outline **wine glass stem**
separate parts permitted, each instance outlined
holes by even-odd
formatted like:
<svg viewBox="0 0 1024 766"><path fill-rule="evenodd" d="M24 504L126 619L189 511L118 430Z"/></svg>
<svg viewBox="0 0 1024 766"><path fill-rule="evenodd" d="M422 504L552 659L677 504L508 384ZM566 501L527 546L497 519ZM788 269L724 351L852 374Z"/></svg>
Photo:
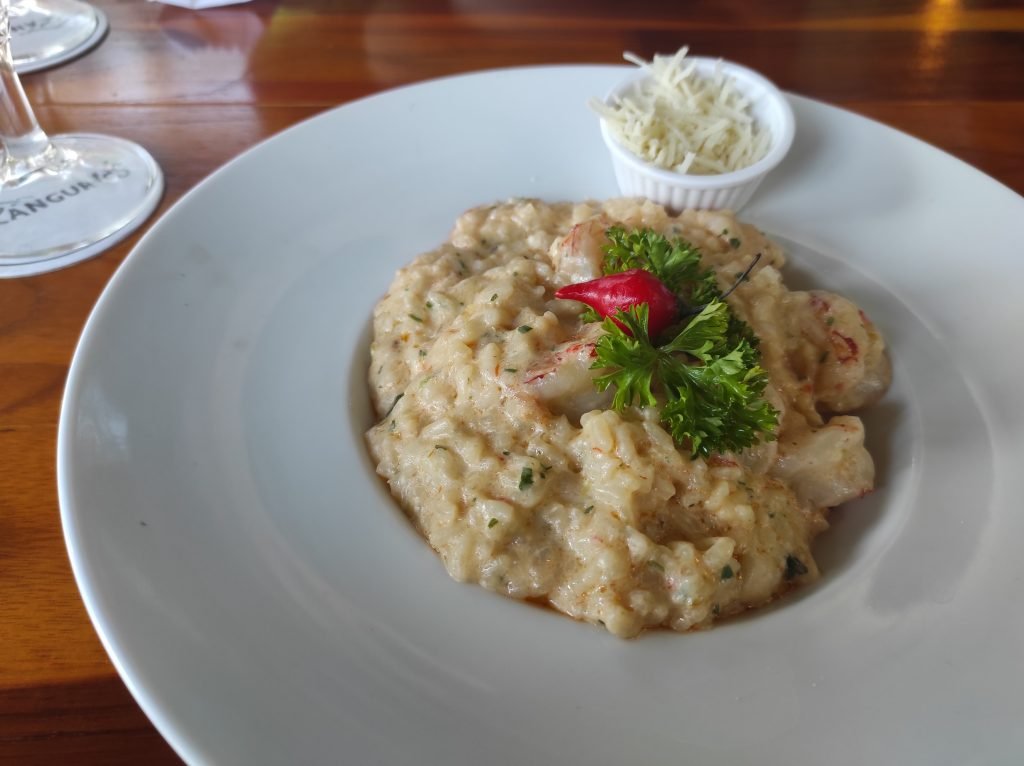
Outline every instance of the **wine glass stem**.
<svg viewBox="0 0 1024 766"><path fill-rule="evenodd" d="M17 180L44 165L52 149L48 137L40 128L14 68L10 37L10 23L9 0L0 0L0 145L5 151L0 167L0 184Z"/></svg>

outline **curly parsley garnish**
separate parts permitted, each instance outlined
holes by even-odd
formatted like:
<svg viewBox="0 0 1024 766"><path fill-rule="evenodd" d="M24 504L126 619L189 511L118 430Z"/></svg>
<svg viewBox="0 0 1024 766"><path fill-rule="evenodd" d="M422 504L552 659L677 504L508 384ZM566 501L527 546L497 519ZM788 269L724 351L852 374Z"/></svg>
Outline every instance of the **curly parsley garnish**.
<svg viewBox="0 0 1024 766"><path fill-rule="evenodd" d="M654 274L671 290L690 303L703 304L719 294L713 271L702 268L700 252L696 247L682 239L669 240L661 234L648 229L637 229L627 233L622 227L612 226L605 231L610 243L604 247L605 254L603 270L606 275L641 268Z"/></svg>
<svg viewBox="0 0 1024 766"><path fill-rule="evenodd" d="M693 456L708 456L715 452L738 451L755 444L761 438L773 439L779 413L762 397L768 378L761 366L756 339L749 327L730 312L718 289L713 272L701 268L699 251L681 239L671 242L653 231L639 230L628 233L616 226L607 230L610 242L606 249L605 272L612 273L640 267L653 273L689 304L704 304L702 309L686 321L667 342L656 345L648 334L648 305L638 304L603 320L604 335L597 341L594 368L605 370L594 382L600 392L615 385L612 407L618 411L630 406L660 406L662 423L678 444L688 445Z"/></svg>

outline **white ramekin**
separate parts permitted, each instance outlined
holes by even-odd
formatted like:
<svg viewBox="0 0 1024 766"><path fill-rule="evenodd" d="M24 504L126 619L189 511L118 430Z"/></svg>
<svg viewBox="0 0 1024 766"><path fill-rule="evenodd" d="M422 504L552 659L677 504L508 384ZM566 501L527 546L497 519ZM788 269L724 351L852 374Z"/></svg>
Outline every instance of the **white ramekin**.
<svg viewBox="0 0 1024 766"><path fill-rule="evenodd" d="M612 158L615 173L620 190L625 197L645 197L676 211L684 209L728 209L737 211L747 203L765 176L782 161L792 145L795 129L792 109L785 97L770 81L752 70L733 63L712 58L692 57L685 61L695 62L700 73L710 77L718 66L751 101L751 110L756 120L771 132L771 145L766 155L754 164L736 171L711 175L682 174L654 166L623 147L613 136L605 121L601 118L601 132ZM639 70L609 92L604 101L612 107L618 97L625 94L649 76Z"/></svg>

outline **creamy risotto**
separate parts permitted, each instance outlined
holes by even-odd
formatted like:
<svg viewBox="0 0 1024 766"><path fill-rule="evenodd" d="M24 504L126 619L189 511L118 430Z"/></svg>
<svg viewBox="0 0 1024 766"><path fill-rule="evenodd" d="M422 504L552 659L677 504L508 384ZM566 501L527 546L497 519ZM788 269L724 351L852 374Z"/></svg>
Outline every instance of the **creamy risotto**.
<svg viewBox="0 0 1024 766"><path fill-rule="evenodd" d="M827 524L827 510L873 489L874 470L860 419L848 414L879 399L891 377L883 340L866 316L848 299L823 291L789 291L780 278L785 254L760 232L724 212L687 211L675 217L653 203L628 200L578 204L515 200L468 211L458 219L449 241L401 270L374 312L369 385L379 422L366 435L378 472L456 580L472 582L514 598L534 600L627 638L655 625L686 631L770 601L790 588L819 577L810 545ZM649 229L695 244L724 291L760 252L754 271L726 300L733 312L756 332L769 382L764 395L780 414L776 437L739 452L693 458L661 427L657 407L611 409L612 390L596 391L593 347L603 331L599 322L584 322L584 305L553 298L557 288L601 276L606 231L611 225Z"/></svg>

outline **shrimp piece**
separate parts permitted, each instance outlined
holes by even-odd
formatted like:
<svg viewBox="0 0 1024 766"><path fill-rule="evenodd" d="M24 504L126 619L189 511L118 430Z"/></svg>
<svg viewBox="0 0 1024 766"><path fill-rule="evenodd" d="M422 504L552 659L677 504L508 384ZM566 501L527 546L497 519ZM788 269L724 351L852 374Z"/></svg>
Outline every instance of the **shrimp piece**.
<svg viewBox="0 0 1024 766"><path fill-rule="evenodd" d="M549 255L559 275L559 282L565 284L587 281L600 277L603 273L602 268L604 257L603 247L607 242L606 229L612 224L603 217L596 217L574 225L567 235L552 244Z"/></svg>
<svg viewBox="0 0 1024 766"><path fill-rule="evenodd" d="M526 393L557 414L563 414L576 424L584 413L597 409L608 409L612 399L612 391L598 392L592 383L599 371L591 369L596 355L596 344L603 332L600 323L584 324L576 337L559 345L527 370L523 378L523 386Z"/></svg>
<svg viewBox="0 0 1024 766"><path fill-rule="evenodd" d="M873 489L875 472L872 458L864 446L864 427L859 418L852 416L835 416L823 428L807 430L799 434L788 434L779 441L777 458L772 470L773 475L788 482L799 499L816 508L833 507L864 495Z"/></svg>
<svg viewBox="0 0 1024 766"><path fill-rule="evenodd" d="M807 342L798 351L793 363L814 383L814 397L819 408L838 413L848 412L873 404L885 393L891 382L891 367L883 338L869 319L854 303L836 294L823 291L797 293L793 315L797 333Z"/></svg>

